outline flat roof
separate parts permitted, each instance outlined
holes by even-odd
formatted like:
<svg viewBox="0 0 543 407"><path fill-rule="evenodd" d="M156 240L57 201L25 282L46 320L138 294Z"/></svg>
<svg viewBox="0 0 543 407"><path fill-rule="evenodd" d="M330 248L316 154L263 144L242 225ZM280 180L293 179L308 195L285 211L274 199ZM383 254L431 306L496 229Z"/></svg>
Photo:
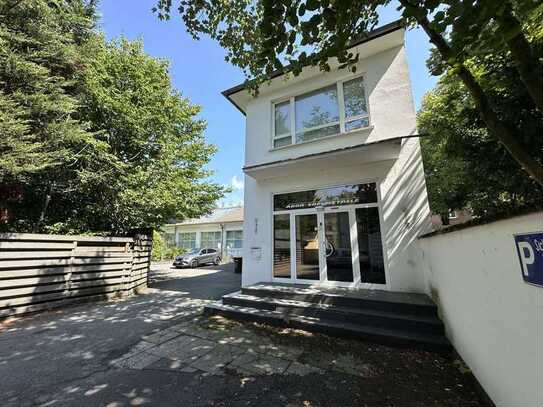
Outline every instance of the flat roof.
<svg viewBox="0 0 543 407"><path fill-rule="evenodd" d="M359 45L376 39L393 32L404 28L404 19L399 19L373 30L350 43L346 48L349 49ZM235 94L246 89L248 85L251 81L247 81L237 85L221 92L234 106L244 114L246 113L229 97ZM292 69L292 63L282 68L274 71L266 78L270 80L281 76L291 71Z"/></svg>

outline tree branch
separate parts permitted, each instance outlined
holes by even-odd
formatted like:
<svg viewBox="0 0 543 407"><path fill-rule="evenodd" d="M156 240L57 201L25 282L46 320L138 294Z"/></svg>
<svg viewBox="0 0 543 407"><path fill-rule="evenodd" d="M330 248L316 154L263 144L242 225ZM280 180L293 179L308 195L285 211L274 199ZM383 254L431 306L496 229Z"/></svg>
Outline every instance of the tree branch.
<svg viewBox="0 0 543 407"><path fill-rule="evenodd" d="M514 15L508 2L505 6L501 15L497 16L497 21L504 36L504 39L510 51L521 79L538 109L543 113L543 66L523 33L520 21ZM514 35L507 35L513 31Z"/></svg>
<svg viewBox="0 0 543 407"><path fill-rule="evenodd" d="M425 11L423 15L420 8L410 3L410 0L399 0L401 5L405 8L408 13L416 19L418 23L424 30L449 66L456 69L458 75L470 93L474 101L480 115L490 132L507 150L511 155L521 166L539 185L543 186L543 166L529 154L525 147L519 143L515 136L515 131L511 127L501 120L493 109L487 96L481 86L466 66L460 62L451 48L442 35L437 32L432 28Z"/></svg>

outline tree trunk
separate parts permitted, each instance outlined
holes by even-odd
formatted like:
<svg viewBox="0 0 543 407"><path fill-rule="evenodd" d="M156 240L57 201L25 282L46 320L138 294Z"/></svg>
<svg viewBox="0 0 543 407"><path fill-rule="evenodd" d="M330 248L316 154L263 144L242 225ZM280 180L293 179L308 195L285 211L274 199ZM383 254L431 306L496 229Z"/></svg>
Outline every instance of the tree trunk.
<svg viewBox="0 0 543 407"><path fill-rule="evenodd" d="M521 79L538 109L543 113L543 66L530 44L524 35L520 22L513 14L509 4L504 7L503 13L497 17L498 24L505 34L505 41L510 51ZM507 36L511 32L517 32L512 36Z"/></svg>
<svg viewBox="0 0 543 407"><path fill-rule="evenodd" d="M411 10L410 14L414 17L430 38L430 40L436 47L445 61L452 67L457 68L457 74L467 88L474 100L476 106L491 135L498 139L511 155L521 166L539 185L543 186L543 166L529 154L525 147L518 142L515 136L515 131L504 122L500 120L497 114L492 108L488 98L481 86L465 65L458 61L453 51L443 37L432 28L425 12L420 15L420 8L411 4L408 0L399 0L401 4L407 11Z"/></svg>
<svg viewBox="0 0 543 407"><path fill-rule="evenodd" d="M45 197L41 212L40 211L40 216L35 228L35 232L40 230L45 220L46 213L51 200L53 189L53 183L50 183Z"/></svg>

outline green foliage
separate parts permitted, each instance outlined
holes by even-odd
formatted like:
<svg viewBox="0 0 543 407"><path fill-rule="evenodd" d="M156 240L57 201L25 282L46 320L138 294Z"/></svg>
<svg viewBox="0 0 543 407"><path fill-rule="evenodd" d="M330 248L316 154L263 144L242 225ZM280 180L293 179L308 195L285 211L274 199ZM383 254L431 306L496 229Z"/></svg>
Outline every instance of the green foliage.
<svg viewBox="0 0 543 407"><path fill-rule="evenodd" d="M94 29L94 3L81 0L49 2L44 0L31 0L23 2L0 1L0 39L2 45L0 52L0 185L24 185L23 201L5 203L13 217L3 229L24 231L87 232L121 233L133 228L157 227L171 218L196 217L210 210L224 191L221 186L204 181L211 174L204 169L216 149L204 140L205 122L197 118L201 108L192 104L171 86L167 62L145 55L141 41L131 42L125 39L108 42Z"/></svg>
<svg viewBox="0 0 543 407"><path fill-rule="evenodd" d="M161 19L169 19L173 9L177 8L189 33L196 39L205 34L217 40L228 52L227 59L245 71L248 79L256 79L251 83L256 86L263 81L276 69L280 69L289 62L294 75L299 74L303 66L310 65L318 66L325 71L330 69L329 58L336 56L341 66L354 70L359 55L349 52L348 46L352 41L363 37L379 23L379 9L391 5L391 0L350 0L346 1L312 0L287 1L281 0L261 0L257 1L241 0L158 0L154 10ZM503 49L504 41L508 34L502 31L496 21L510 3L525 22L541 28L543 8L539 2L528 0L517 0L498 2L491 0L465 1L461 0L400 0L399 8L408 25L418 24L417 19L430 18L431 27L439 34L449 39L455 53L460 59L493 50Z"/></svg>
<svg viewBox="0 0 543 407"><path fill-rule="evenodd" d="M156 261L173 260L177 256L186 252L185 248L177 247L171 243L173 242L168 242L163 233L161 233L155 230L153 234L152 261Z"/></svg>
<svg viewBox="0 0 543 407"><path fill-rule="evenodd" d="M0 0L0 181L23 181L31 173L53 169L71 161L71 149L87 142L92 138L85 124L74 119L78 102L72 91L81 62L76 45L92 27L93 20L87 13L83 3L75 1L72 5L61 2L56 6L40 0L30 0L23 2Z"/></svg>
<svg viewBox="0 0 543 407"><path fill-rule="evenodd" d="M543 189L532 179L528 178L503 147L490 136L463 84L456 76L449 72L441 78L436 88L425 96L418 117L419 130L426 135L421 138L425 170L431 208L435 213L446 214L449 209L470 207L478 217L491 217L541 207L543 200ZM476 60L468 61L488 93L493 105L503 120L518 131L518 136L525 145L529 145L534 156L543 158L543 116L534 106L508 56L504 54L484 55Z"/></svg>
<svg viewBox="0 0 543 407"><path fill-rule="evenodd" d="M283 69L288 62L291 74L298 76L305 66L318 66L321 71L330 71L330 61L337 59L340 68L348 68L355 73L359 55L349 50L349 44L366 36L379 23L379 8L390 5L392 0L351 0L341 1L319 0L225 0L158 0L154 10L161 19L169 18L173 7L177 8L189 33L195 38L205 34L218 41L227 51L227 60L244 70L250 87L257 93L259 84L271 77L274 70ZM538 157L530 154L528 145L516 142L514 131L500 120L489 101L486 90L465 65L487 55L511 52L522 83L528 91L528 95L543 113L543 50L532 43L542 33L543 9L541 1L525 0L470 0L397 0L406 25L417 25L423 28L439 52L439 58L434 58L432 73L439 74L446 72L458 74L469 87L469 94L476 102L478 114L483 117L495 143L501 142L525 171L543 186L543 165ZM527 37L525 30L532 34ZM475 71L481 67L473 66Z"/></svg>

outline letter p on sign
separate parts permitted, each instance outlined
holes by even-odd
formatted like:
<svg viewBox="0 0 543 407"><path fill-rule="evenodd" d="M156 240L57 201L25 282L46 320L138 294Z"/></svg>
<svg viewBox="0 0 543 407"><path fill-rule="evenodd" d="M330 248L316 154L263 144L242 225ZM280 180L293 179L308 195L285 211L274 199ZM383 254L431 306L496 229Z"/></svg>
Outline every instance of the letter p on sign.
<svg viewBox="0 0 543 407"><path fill-rule="evenodd" d="M535 258L534 251L529 242L517 242L517 245L521 263L523 274L525 276L529 276L528 269L528 265L533 265Z"/></svg>
<svg viewBox="0 0 543 407"><path fill-rule="evenodd" d="M529 234L518 234L514 236L518 256L521 268L523 278L526 283L543 286L543 233L531 233Z"/></svg>

